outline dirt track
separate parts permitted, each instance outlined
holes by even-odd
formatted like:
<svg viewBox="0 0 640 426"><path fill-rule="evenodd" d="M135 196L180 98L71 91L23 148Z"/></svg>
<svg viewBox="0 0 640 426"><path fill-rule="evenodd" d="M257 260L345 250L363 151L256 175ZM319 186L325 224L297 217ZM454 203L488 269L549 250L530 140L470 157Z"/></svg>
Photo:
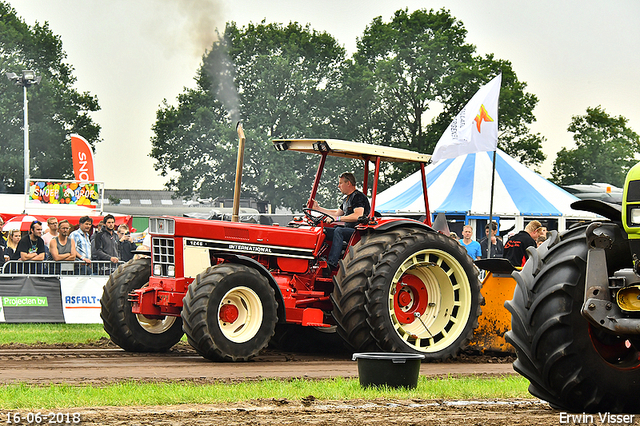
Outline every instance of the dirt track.
<svg viewBox="0 0 640 426"><path fill-rule="evenodd" d="M441 401L425 400L325 401L310 396L300 401L286 400L257 400L232 404L164 406L160 407L80 407L61 411L81 414L82 425L247 425L363 425L535 425L543 426L560 424L560 414L545 403L535 400L513 401ZM36 384L61 383L98 385L125 380L158 381L190 380L200 383L250 380L269 377L295 377L322 378L340 376L357 378L357 365L347 354L329 355L311 355L270 351L248 363L215 363L203 359L187 346L181 346L166 354L134 354L111 348L88 349L26 348L0 349L0 383L23 382ZM459 375L497 375L514 374L510 359L486 357L463 357L462 362L424 363L421 367L421 374L426 376Z"/></svg>
<svg viewBox="0 0 640 426"><path fill-rule="evenodd" d="M200 382L231 381L276 377L281 378L304 378L357 377L357 363L351 360L348 354L328 355L311 355L270 351L246 363L217 363L206 360L186 346L165 354L145 354L127 353L120 349L0 349L0 383L18 382L41 383L101 384L124 380L162 381L191 380ZM476 374L489 375L514 374L509 362L500 363L496 357L492 362L478 363L476 358L471 362L422 364L421 374L428 376L455 374L472 375Z"/></svg>

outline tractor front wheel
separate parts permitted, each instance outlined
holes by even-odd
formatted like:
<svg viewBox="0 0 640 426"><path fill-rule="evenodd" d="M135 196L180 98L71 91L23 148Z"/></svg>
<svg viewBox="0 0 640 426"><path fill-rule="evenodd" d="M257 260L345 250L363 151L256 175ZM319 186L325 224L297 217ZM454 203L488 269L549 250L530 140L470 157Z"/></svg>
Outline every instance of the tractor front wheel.
<svg viewBox="0 0 640 426"><path fill-rule="evenodd" d="M125 350L132 352L162 352L168 350L180 340L183 334L181 317L165 316L158 318L150 318L140 314L133 314L128 294L147 285L151 274L151 262L149 258L134 259L119 267L109 278L104 288L101 300L101 316L104 328L113 342Z"/></svg>
<svg viewBox="0 0 640 426"><path fill-rule="evenodd" d="M196 277L183 300L182 318L189 343L205 358L217 361L245 361L256 355L267 346L274 333L277 320L277 304L274 291L264 276L254 269L243 265L226 263L211 267Z"/></svg>

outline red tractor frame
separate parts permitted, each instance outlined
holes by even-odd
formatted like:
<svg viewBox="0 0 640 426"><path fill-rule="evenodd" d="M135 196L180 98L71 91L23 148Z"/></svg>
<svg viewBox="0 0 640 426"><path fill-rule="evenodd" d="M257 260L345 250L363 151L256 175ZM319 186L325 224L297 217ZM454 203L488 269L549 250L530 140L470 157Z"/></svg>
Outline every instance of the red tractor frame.
<svg viewBox="0 0 640 426"><path fill-rule="evenodd" d="M150 217L151 250L149 256L124 264L110 277L101 300L103 325L113 341L127 351L166 351L186 333L189 343L205 358L213 360L248 360L268 345L279 323L322 328L334 327L347 344L357 351L415 352L425 355L427 359L441 359L455 356L472 335L480 313L481 298L477 270L463 246L431 228L425 167L431 156L400 149L338 140L273 140L276 150L319 154L320 161L304 217L285 226L204 220L178 217ZM333 155L364 161L363 192L367 193L370 162L375 165L371 196L371 215L361 218L351 239L345 246L338 270L326 277L326 257L331 243L325 239L324 227L339 225L324 223L322 214L311 209L327 159ZM381 161L417 163L421 170L426 216L425 222L399 217L380 217L375 212Z"/></svg>

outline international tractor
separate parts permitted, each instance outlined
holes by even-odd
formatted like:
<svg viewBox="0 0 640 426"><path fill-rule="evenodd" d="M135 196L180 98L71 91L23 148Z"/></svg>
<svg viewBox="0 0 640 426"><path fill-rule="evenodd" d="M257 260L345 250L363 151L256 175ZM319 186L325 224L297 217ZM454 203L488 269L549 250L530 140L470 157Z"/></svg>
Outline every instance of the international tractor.
<svg viewBox="0 0 640 426"><path fill-rule="evenodd" d="M247 361L268 345L278 327L285 324L334 331L355 351L413 352L425 355L427 359L445 359L456 355L470 340L477 325L482 301L477 267L460 244L432 227L429 213L423 221L396 217L380 217L375 208L381 162L411 162L421 171L425 208L429 212L425 167L431 156L400 149L336 140L273 140L275 150L319 155L319 164L303 216L287 224L267 225L176 217L150 217L151 246L149 255L122 265L108 280L101 301L104 327L115 343L127 351L155 352L168 350L186 334L189 344L206 359L217 361ZM319 187L325 164L333 156L363 161L364 177L361 187L371 200L371 214L360 219L350 240L344 243L338 269L332 272L325 260L332 243L325 236L325 228L343 225L325 220L326 215L311 208ZM376 164L370 180L369 164Z"/></svg>
<svg viewBox="0 0 640 426"><path fill-rule="evenodd" d="M625 181L622 206L592 200L575 202L572 207L600 214L603 219L574 227L560 234L553 231L550 238L536 250L529 250L529 258L522 270L514 273L516 284L513 299L504 304L511 314L511 331L506 333L506 340L515 347L518 356L513 368L530 381L529 391L557 408L574 412L605 413L640 413L640 163L630 170Z"/></svg>

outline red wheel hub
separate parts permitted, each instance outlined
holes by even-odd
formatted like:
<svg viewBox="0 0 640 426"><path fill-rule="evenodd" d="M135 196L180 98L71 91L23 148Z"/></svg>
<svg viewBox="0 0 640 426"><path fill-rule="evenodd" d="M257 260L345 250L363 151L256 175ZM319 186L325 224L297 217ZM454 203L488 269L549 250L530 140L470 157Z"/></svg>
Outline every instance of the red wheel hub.
<svg viewBox="0 0 640 426"><path fill-rule="evenodd" d="M396 285L396 291L394 297L394 312L399 322L403 324L410 324L417 318L416 313L420 316L424 314L428 305L428 292L422 280L414 275L406 274L400 279Z"/></svg>
<svg viewBox="0 0 640 426"><path fill-rule="evenodd" d="M227 323L231 323L235 322L238 318L239 314L238 308L234 305L230 304L226 304L221 307L219 313L219 317L221 321Z"/></svg>

